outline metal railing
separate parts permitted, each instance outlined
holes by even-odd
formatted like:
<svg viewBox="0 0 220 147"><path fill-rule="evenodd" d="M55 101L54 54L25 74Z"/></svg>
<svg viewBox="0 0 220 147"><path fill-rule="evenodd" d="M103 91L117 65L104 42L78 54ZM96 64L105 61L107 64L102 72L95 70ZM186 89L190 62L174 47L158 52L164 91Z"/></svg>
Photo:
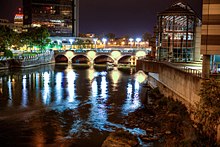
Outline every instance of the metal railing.
<svg viewBox="0 0 220 147"><path fill-rule="evenodd" d="M183 69L184 71L191 74L201 78L202 76L202 75L201 71L197 70L198 69L193 69L189 68L186 66L184 66Z"/></svg>
<svg viewBox="0 0 220 147"><path fill-rule="evenodd" d="M201 78L202 76L202 72L196 69L193 69L183 65L176 65L170 62L160 62L167 65L173 68L178 69L185 72L190 74Z"/></svg>

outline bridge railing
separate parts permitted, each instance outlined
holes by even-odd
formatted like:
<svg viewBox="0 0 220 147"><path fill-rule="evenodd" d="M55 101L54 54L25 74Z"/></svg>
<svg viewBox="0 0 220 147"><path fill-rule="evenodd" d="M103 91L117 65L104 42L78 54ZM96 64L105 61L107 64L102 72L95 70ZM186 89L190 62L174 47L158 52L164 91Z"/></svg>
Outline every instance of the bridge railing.
<svg viewBox="0 0 220 147"><path fill-rule="evenodd" d="M151 50L148 48L122 48L124 49L120 48L101 48L95 49L91 48L89 49L79 49L63 50L57 50L54 52L61 52L72 51L76 53L84 53L90 51L94 51L98 53L109 53L113 51L120 51L122 53L134 53L138 51L145 51L147 52Z"/></svg>

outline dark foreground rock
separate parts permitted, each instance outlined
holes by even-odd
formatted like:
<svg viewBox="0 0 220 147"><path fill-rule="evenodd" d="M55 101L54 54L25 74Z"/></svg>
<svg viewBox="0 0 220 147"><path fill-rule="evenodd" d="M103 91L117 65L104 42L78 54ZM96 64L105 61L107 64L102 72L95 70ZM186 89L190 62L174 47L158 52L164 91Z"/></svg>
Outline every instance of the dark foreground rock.
<svg viewBox="0 0 220 147"><path fill-rule="evenodd" d="M198 140L196 131L193 126L193 122L190 118L190 114L187 111L186 107L181 103L170 98L166 98L161 95L158 90L152 90L148 93L145 105L141 108L133 113L132 113L125 117L121 123L125 124L129 128L138 128L142 129L146 131L146 135L142 136L139 136L142 141L146 144L150 144L153 146L188 146L186 147L195 146L198 144Z"/></svg>
<svg viewBox="0 0 220 147"><path fill-rule="evenodd" d="M110 133L110 134L106 139L102 145L102 147L134 147L138 146L138 142L137 138L128 132L123 130L116 130L116 132Z"/></svg>

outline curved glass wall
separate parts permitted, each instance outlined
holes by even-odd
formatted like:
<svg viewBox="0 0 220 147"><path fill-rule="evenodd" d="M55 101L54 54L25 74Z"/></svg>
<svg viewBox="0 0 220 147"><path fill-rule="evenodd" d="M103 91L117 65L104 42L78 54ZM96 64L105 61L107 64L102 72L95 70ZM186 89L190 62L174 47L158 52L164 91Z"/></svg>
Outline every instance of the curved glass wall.
<svg viewBox="0 0 220 147"><path fill-rule="evenodd" d="M189 62L194 60L195 48L195 32L198 20L198 18L191 12L186 11L186 13L180 12L182 13L178 13L173 10L172 12L166 13L161 13L158 17L158 35L157 52L157 56L159 60L164 61L164 60L176 62ZM175 11L179 11L179 8L178 10Z"/></svg>

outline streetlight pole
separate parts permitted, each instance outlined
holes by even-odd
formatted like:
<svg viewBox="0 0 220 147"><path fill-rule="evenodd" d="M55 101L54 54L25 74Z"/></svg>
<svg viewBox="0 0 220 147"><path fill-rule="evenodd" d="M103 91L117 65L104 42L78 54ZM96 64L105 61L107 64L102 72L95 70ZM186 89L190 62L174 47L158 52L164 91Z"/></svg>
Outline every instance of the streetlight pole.
<svg viewBox="0 0 220 147"><path fill-rule="evenodd" d="M95 50L97 47L97 43L98 39L96 38L93 39L95 46Z"/></svg>
<svg viewBox="0 0 220 147"><path fill-rule="evenodd" d="M69 39L69 41L71 45L71 49L73 49L72 45L73 46L74 39Z"/></svg>
<svg viewBox="0 0 220 147"><path fill-rule="evenodd" d="M129 39L130 44L130 48L132 48L133 43L134 39L132 38Z"/></svg>
<svg viewBox="0 0 220 147"><path fill-rule="evenodd" d="M105 38L103 38L102 41L104 45L104 49L107 41L107 39Z"/></svg>
<svg viewBox="0 0 220 147"><path fill-rule="evenodd" d="M136 45L137 43L137 48L141 46L140 45L141 38L136 38L136 43L137 41Z"/></svg>

